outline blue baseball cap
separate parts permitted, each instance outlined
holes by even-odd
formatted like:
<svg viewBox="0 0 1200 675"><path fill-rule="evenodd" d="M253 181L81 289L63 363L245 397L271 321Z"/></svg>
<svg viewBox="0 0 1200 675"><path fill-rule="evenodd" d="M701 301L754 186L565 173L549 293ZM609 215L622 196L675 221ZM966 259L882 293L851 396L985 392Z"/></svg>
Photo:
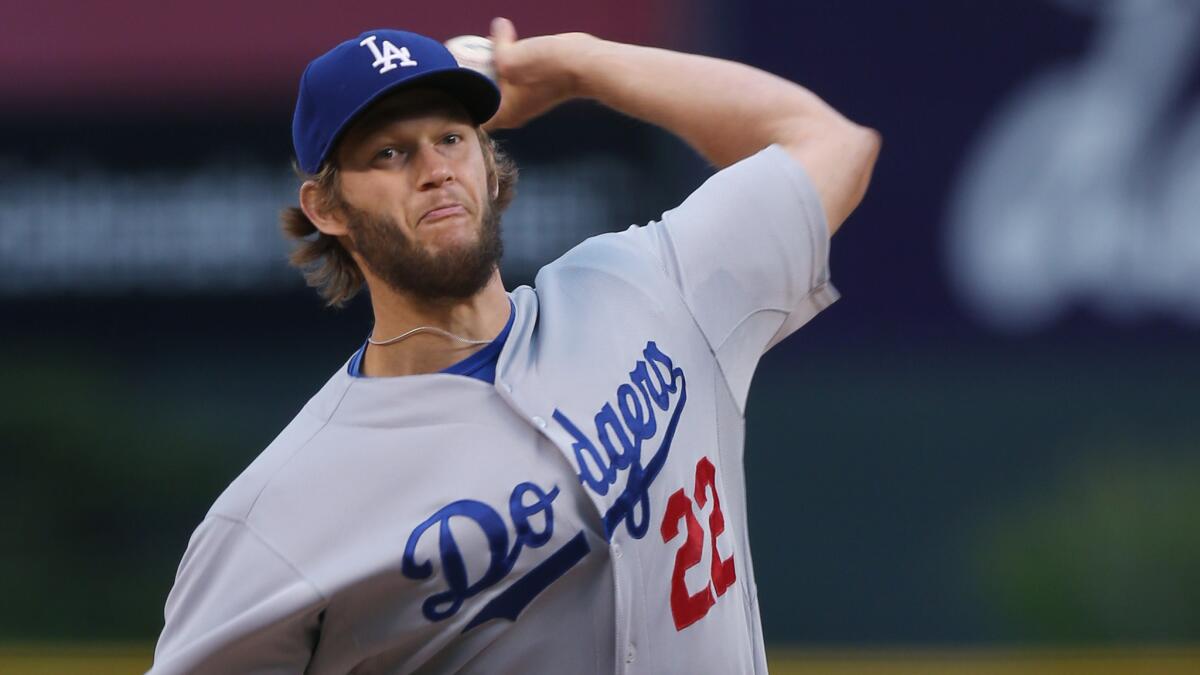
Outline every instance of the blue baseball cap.
<svg viewBox="0 0 1200 675"><path fill-rule="evenodd" d="M365 32L356 38L343 42L308 64L301 78L293 122L294 149L301 169L310 174L317 173L339 137L357 117L382 96L399 88L418 84L444 90L460 102L476 124L482 124L494 115L500 105L500 92L493 81L479 72L460 66L442 42L417 34L398 30L380 29Z"/></svg>

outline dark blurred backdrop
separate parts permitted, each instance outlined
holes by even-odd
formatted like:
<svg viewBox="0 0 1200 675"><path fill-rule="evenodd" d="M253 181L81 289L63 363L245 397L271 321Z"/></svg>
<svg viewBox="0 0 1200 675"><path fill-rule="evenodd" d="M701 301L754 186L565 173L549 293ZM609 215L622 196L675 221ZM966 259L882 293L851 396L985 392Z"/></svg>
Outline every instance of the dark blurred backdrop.
<svg viewBox="0 0 1200 675"><path fill-rule="evenodd" d="M1200 423L1200 206L1199 3L1189 0L764 1L482 2L458 6L214 1L200 4L127 1L109 4L29 3L0 13L0 361L6 386L0 407L0 598L0 640L155 640L163 604L191 530L223 487L259 452L362 341L371 320L365 298L341 312L327 311L287 265L275 214L294 199L289 121L296 83L306 60L364 29L392 25L441 37L486 32L491 15L504 13L526 34L571 30L742 60L808 86L849 117L882 131L885 147L868 197L834 240L831 268L844 298L764 359L750 397L747 449L751 526L766 636L771 645L1106 644L1195 642L1200 636ZM507 284L529 283L535 270L587 235L655 219L698 185L708 170L689 150L663 132L578 102L501 139L523 168L518 199L506 218Z"/></svg>

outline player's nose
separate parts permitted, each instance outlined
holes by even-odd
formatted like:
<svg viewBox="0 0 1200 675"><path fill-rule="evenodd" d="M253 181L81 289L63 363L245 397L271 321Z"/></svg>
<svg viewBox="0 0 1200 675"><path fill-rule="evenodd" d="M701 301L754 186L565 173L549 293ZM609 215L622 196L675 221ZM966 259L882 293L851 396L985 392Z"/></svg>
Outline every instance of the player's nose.
<svg viewBox="0 0 1200 675"><path fill-rule="evenodd" d="M421 169L419 174L422 189L438 188L448 181L455 180L453 169L449 161L434 145L422 145L418 151L418 159Z"/></svg>

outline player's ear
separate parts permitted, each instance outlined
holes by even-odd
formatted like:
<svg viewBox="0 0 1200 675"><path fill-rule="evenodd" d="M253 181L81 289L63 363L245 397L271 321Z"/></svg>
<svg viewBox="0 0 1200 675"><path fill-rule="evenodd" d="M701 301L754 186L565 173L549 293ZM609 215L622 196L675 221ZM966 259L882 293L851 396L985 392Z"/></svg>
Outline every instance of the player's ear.
<svg viewBox="0 0 1200 675"><path fill-rule="evenodd" d="M346 235L348 231L344 213L332 206L318 183L308 179L301 186L299 192L300 207L320 233L336 237Z"/></svg>

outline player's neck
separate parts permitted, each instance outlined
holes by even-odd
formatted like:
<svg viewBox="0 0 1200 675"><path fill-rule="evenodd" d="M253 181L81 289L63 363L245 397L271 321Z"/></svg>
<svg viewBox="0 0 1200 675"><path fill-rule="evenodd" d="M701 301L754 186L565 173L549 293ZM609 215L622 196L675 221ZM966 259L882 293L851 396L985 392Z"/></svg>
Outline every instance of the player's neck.
<svg viewBox="0 0 1200 675"><path fill-rule="evenodd" d="M425 301L389 290L380 290L376 284L372 284L372 304L375 317L375 325L371 337L376 340L384 340L398 336L419 326L433 326L470 340L491 340L503 329L509 317L510 304L498 271L496 271L485 287L477 294L467 299L450 303ZM361 364L364 375L371 377L397 376L438 372L478 351L484 345L470 345L445 336L427 332L418 332L398 342L384 346L369 344Z"/></svg>

